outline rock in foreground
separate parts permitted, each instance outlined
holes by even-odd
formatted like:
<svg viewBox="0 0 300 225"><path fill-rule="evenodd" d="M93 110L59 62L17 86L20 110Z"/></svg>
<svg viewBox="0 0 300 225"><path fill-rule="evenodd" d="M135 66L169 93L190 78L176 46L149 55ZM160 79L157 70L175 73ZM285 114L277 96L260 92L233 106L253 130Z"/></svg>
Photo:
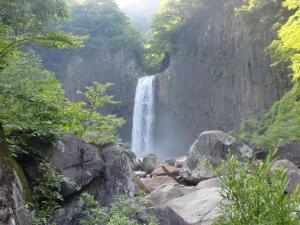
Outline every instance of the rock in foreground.
<svg viewBox="0 0 300 225"><path fill-rule="evenodd" d="M200 162L203 162L215 165L226 159L226 155L230 152L235 155L240 156L246 154L251 155L254 151L249 147L230 135L221 131L207 131L202 133L201 133L197 140L193 144L190 148L187 160L187 167L191 170L196 169Z"/></svg>
<svg viewBox="0 0 300 225"><path fill-rule="evenodd" d="M147 193L150 193L161 186L161 185L168 184L177 184L177 181L172 178L173 177L165 176L161 176L157 177L151 178L146 178L140 179L139 183L139 187Z"/></svg>
<svg viewBox="0 0 300 225"><path fill-rule="evenodd" d="M281 167L287 170L287 175L289 179L289 181L288 185L286 189L286 192L291 193L300 185L300 171L297 166L293 163L287 160L278 160L280 161L276 161L272 166L271 171L271 176L275 171L275 170Z"/></svg>
<svg viewBox="0 0 300 225"><path fill-rule="evenodd" d="M203 185L206 188L201 188L181 197L172 199L162 206L155 208L152 210L159 220L160 224L167 225L212 225L214 221L218 216L219 211L218 204L222 199L219 193L219 188L217 182L210 182L209 184ZM175 190L169 189L173 192Z"/></svg>

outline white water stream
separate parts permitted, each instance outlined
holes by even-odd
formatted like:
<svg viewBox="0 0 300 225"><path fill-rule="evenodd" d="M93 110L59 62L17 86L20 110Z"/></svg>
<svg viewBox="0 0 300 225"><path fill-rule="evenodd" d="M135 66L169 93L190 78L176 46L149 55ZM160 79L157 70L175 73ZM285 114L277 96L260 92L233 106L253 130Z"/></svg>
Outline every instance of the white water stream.
<svg viewBox="0 0 300 225"><path fill-rule="evenodd" d="M154 118L154 113L155 113L154 109L155 89L155 76L149 76L145 77L139 78L136 90L135 99L133 119L132 142L132 149L135 154L139 157L149 153L153 152L153 140Z"/></svg>

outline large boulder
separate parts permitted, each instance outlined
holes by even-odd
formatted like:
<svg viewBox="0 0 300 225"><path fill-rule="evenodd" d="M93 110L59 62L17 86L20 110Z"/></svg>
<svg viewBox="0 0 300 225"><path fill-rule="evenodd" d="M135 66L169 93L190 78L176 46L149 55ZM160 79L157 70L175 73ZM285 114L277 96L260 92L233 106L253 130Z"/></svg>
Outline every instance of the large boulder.
<svg viewBox="0 0 300 225"><path fill-rule="evenodd" d="M148 154L150 155L146 155L143 159L142 164L142 169L149 174L151 174L152 171L158 166L159 162L158 156L154 154Z"/></svg>
<svg viewBox="0 0 300 225"><path fill-rule="evenodd" d="M156 189L148 195L146 197L147 202L149 202L149 206L161 206L165 204L169 201L175 198L181 197L185 195L189 194L197 190L199 190L198 189L194 187L190 187L178 184L174 183L176 184L165 184Z"/></svg>
<svg viewBox="0 0 300 225"><path fill-rule="evenodd" d="M63 195L66 196L73 194L80 190L87 185L93 180L100 175L101 172L104 168L104 163L99 153L99 149L97 147L86 142L81 138L69 135L64 135L57 143L48 148L47 148L46 152L49 158L60 171L68 180L63 184L62 191Z"/></svg>
<svg viewBox="0 0 300 225"><path fill-rule="evenodd" d="M145 191L146 193L150 193L161 186L162 185L171 184L175 184L178 182L171 177L167 176L160 176L158 177L148 178L144 178L140 179L140 180L138 184L140 188L141 189Z"/></svg>
<svg viewBox="0 0 300 225"><path fill-rule="evenodd" d="M300 167L300 142L296 142L288 141L279 147L278 153L277 151L278 157L280 159L284 159L288 160L292 162L298 167Z"/></svg>
<svg viewBox="0 0 300 225"><path fill-rule="evenodd" d="M30 196L28 184L22 169L10 156L8 150L7 146L5 142L4 135L1 124L0 125L0 225L30 225L29 215L26 209L26 201L30 201Z"/></svg>
<svg viewBox="0 0 300 225"><path fill-rule="evenodd" d="M189 150L187 161L187 167L191 170L196 169L201 161L209 164L216 165L220 163L221 161L226 159L226 155L230 152L235 155L240 156L247 154L248 155L253 155L253 150L249 147L230 135L221 131L208 131L201 133L197 140L193 144Z"/></svg>
<svg viewBox="0 0 300 225"><path fill-rule="evenodd" d="M293 163L287 160L278 160L280 161L276 161L272 166L270 174L274 174L275 170L281 167L287 170L287 175L289 179L289 181L288 185L286 189L286 192L290 193L294 191L300 184L300 171L297 166Z"/></svg>
<svg viewBox="0 0 300 225"><path fill-rule="evenodd" d="M100 176L93 180L87 189L88 192L95 196L97 200L101 205L106 206L113 202L116 196L121 195L125 195L133 197L136 191L134 180L134 173L132 169L132 164L131 160L121 146L117 144L110 144L101 149L100 153L105 163L103 172Z"/></svg>
<svg viewBox="0 0 300 225"><path fill-rule="evenodd" d="M181 197L172 199L162 206L155 208L151 210L157 217L160 223L166 225L212 225L214 221L218 216L219 212L218 204L222 199L219 193L219 187L215 182L211 182L209 186L207 183L205 188L201 188L188 194Z"/></svg>

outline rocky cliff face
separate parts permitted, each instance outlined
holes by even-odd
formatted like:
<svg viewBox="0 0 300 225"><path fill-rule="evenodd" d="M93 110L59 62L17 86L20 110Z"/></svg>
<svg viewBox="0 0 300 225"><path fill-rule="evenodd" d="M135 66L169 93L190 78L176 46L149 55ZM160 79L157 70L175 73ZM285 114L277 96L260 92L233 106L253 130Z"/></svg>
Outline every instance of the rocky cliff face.
<svg viewBox="0 0 300 225"><path fill-rule="evenodd" d="M108 94L114 96L117 101L121 103L113 106L105 107L103 113L110 113L124 118L127 122L125 126L120 131L120 136L126 141L130 141L131 139L132 118L136 85L139 77L141 77L145 75L139 67L133 57L128 54L123 48L118 51L111 51L108 47L99 47L92 50L94 51L83 49L75 50L67 53L63 53L56 51L51 52L47 49L46 56L43 56L46 67L56 72L58 78L62 81L67 97L73 101L84 100L77 93L78 90L82 90L94 82L105 83L109 82L115 85L109 90Z"/></svg>
<svg viewBox="0 0 300 225"><path fill-rule="evenodd" d="M10 157L7 145L5 141L3 129L0 123L0 186L0 225L30 225L29 219L29 215L26 206L26 201L30 201L30 193L28 183L26 179L22 168L15 161L12 157Z"/></svg>
<svg viewBox="0 0 300 225"><path fill-rule="evenodd" d="M235 15L234 8L241 4L242 0L232 0L228 1L218 0L205 0L202 7L183 28L173 44L176 48L176 52L171 56L171 62L169 68L158 76L157 82L156 121L156 149L167 154L178 154L186 152L190 144L202 131L214 129L228 130L240 128L242 121L252 117L258 117L283 95L289 86L287 75L289 74L284 65L270 68L271 58L265 54L264 49L274 37L273 33L258 24L254 30L249 28L243 20Z"/></svg>

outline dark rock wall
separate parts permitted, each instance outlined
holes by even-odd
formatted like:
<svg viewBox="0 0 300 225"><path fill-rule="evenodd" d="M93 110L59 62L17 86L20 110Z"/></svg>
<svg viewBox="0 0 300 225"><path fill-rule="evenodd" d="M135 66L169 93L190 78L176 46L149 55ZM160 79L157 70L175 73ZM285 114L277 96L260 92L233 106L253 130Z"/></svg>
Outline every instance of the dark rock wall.
<svg viewBox="0 0 300 225"><path fill-rule="evenodd" d="M283 95L289 86L287 75L289 74L284 65L270 68L271 58L265 54L264 49L274 37L274 34L258 24L256 30L251 30L243 20L235 15L234 8L240 4L242 0L205 0L203 6L184 27L173 44L176 48L171 57L171 62L169 68L158 76L157 87L155 145L156 151L168 155L174 155L186 153L190 145L202 131L215 129L230 130L240 128L242 121L250 117L258 117Z"/></svg>
<svg viewBox="0 0 300 225"><path fill-rule="evenodd" d="M56 51L45 51L43 57L45 66L54 71L62 82L67 96L70 100L75 101L84 100L77 93L78 90L82 90L86 87L93 84L93 82L105 83L109 82L114 84L107 94L115 96L115 100L120 101L120 104L106 107L103 111L103 113L110 113L124 118L127 122L125 126L120 131L120 136L126 141L131 141L131 136L132 120L135 91L138 78L145 75L135 62L134 57L130 56L127 51L120 49L118 52L112 51L108 47L99 47L92 50L90 49L81 49L63 53Z"/></svg>

